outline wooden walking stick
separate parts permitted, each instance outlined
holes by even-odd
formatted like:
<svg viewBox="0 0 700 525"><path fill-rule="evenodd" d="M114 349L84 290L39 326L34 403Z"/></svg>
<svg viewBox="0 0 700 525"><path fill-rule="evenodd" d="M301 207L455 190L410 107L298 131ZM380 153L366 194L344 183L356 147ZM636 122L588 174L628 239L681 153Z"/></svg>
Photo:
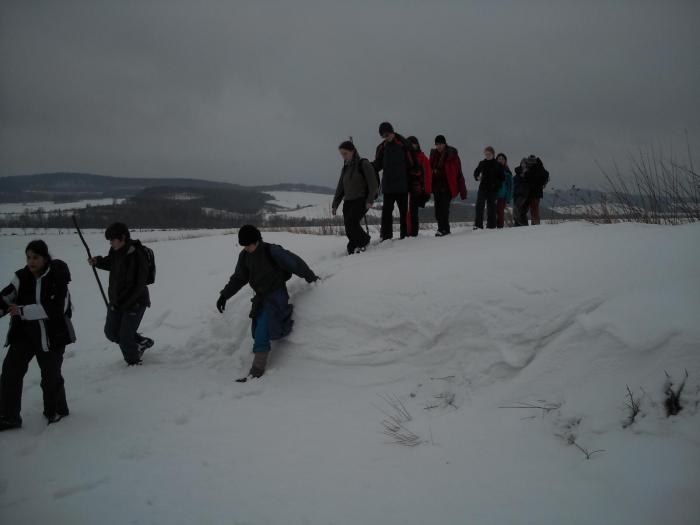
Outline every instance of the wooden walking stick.
<svg viewBox="0 0 700 525"><path fill-rule="evenodd" d="M78 234L88 254L88 258L92 259L91 252L87 244L79 226L75 215L73 215L72 219ZM92 269L97 282L104 302L107 309L109 308L109 303L106 296L95 266L92 266Z"/></svg>

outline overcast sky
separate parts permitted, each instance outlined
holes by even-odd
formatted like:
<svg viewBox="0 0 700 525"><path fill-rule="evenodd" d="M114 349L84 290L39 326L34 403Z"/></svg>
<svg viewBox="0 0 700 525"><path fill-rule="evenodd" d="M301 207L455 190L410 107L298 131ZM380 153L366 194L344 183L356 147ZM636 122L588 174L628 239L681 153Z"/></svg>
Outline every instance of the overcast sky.
<svg viewBox="0 0 700 525"><path fill-rule="evenodd" d="M0 176L55 171L76 171L121 176L171 176L204 178L241 183L307 182L334 186L341 166L336 146L351 134L363 155L373 157L379 122L389 119L399 133L417 135L426 151L440 132L459 150L466 172L472 170L486 144L508 154L512 165L531 152L543 157L555 187L596 185L601 180L594 161L610 164L614 155L623 162L637 148L656 144L684 151L686 128L698 156L700 136L700 1L547 1L413 2L203 1L70 1L2 0L0 8Z"/></svg>

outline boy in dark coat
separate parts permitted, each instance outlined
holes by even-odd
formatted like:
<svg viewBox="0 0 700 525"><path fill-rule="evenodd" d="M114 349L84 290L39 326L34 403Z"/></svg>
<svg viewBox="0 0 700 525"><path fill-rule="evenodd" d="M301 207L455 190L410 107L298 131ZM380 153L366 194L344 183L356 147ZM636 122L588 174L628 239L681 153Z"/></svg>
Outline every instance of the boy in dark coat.
<svg viewBox="0 0 700 525"><path fill-rule="evenodd" d="M239 243L243 248L239 255L235 271L228 283L221 291L215 307L223 314L227 300L231 298L248 283L255 292L251 311L254 361L248 376L237 381L245 382L250 378L259 378L264 374L272 341L285 337L292 331L293 323L292 317L293 307L289 302L289 297L285 282L294 274L311 283L320 280L301 258L279 246L263 242L260 231L252 225L245 225L238 232Z"/></svg>
<svg viewBox="0 0 700 525"><path fill-rule="evenodd" d="M55 423L69 414L61 369L65 347L76 340L71 320L71 304L68 286L71 279L68 267L63 261L52 259L43 240L30 242L26 249L27 265L15 273L11 283L0 292L0 317L10 313L11 320L6 343L9 349L3 363L0 379L0 431L22 427L22 419L20 414L23 380L31 361L35 356L41 370L41 387L43 392L44 414L49 424Z"/></svg>
<svg viewBox="0 0 700 525"><path fill-rule="evenodd" d="M495 151L493 147L489 146L484 151L485 159L479 162L478 166L474 171L474 177L476 181L480 181L477 197L476 210L475 229L483 229L484 207L486 207L487 215L487 228L492 229L497 227L497 202L498 194L504 181L505 177L502 167L495 158Z"/></svg>
<svg viewBox="0 0 700 525"><path fill-rule="evenodd" d="M110 272L108 292L109 304L104 332L109 341L119 344L124 360L129 366L140 364L144 351L152 345L153 341L137 333L140 324L147 308L151 306L147 283L149 272L147 258L139 241L132 240L127 226L122 223L115 223L106 228L105 237L110 243L111 248L107 256L94 257L88 260L89 264L103 270Z"/></svg>
<svg viewBox="0 0 700 525"><path fill-rule="evenodd" d="M377 147L376 151L375 160L372 164L376 173L383 172L381 187L383 195L383 203L381 225L381 241L393 238L393 215L394 203L398 206L400 217L400 238L405 238L407 234L407 210L410 174L413 169L414 163L412 149L404 137L396 133L392 125L384 121L379 128L379 133L383 140Z"/></svg>

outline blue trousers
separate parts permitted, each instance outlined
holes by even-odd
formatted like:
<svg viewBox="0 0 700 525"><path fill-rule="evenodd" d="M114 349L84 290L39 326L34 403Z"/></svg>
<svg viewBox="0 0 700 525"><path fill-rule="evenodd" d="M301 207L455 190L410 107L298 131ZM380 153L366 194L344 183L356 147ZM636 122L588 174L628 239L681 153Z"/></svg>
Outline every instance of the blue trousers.
<svg viewBox="0 0 700 525"><path fill-rule="evenodd" d="M269 352L271 348L269 325L270 313L268 308L264 307L261 312L255 320L253 352Z"/></svg>

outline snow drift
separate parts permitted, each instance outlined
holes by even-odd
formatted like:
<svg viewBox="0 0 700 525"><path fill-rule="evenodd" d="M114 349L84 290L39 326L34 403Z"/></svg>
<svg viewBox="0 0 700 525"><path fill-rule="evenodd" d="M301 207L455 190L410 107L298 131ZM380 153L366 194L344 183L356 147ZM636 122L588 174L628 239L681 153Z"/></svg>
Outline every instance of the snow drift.
<svg viewBox="0 0 700 525"><path fill-rule="evenodd" d="M249 290L231 300L223 317L214 310L215 297L232 271L237 249L232 235L172 240L172 232L148 235L158 261L158 279L142 329L157 341L141 368L125 369L118 349L103 340L101 302L76 237L44 235L55 255L69 262L76 280L72 286L79 342L70 349L64 368L72 416L49 429L42 423L38 373L34 364L25 383L24 430L0 435L0 513L6 522L135 523L405 523L694 523L699 511L694 493L700 481L699 417L700 335L699 226L663 227L626 224L597 226L580 223L486 232L461 232L440 240L428 236L380 244L362 255L345 257L343 238L265 233L265 240L281 244L304 257L325 280L313 286L294 279L289 286L295 308L295 332L275 347L268 376L241 386L232 382L250 365ZM21 263L26 237L1 237L0 268L7 279ZM667 371L677 384L688 370L681 414L667 419L663 405ZM415 436L414 447L397 446L381 420L399 420L402 432ZM627 386L641 409L630 425ZM96 252L107 243L96 234L89 239Z"/></svg>

